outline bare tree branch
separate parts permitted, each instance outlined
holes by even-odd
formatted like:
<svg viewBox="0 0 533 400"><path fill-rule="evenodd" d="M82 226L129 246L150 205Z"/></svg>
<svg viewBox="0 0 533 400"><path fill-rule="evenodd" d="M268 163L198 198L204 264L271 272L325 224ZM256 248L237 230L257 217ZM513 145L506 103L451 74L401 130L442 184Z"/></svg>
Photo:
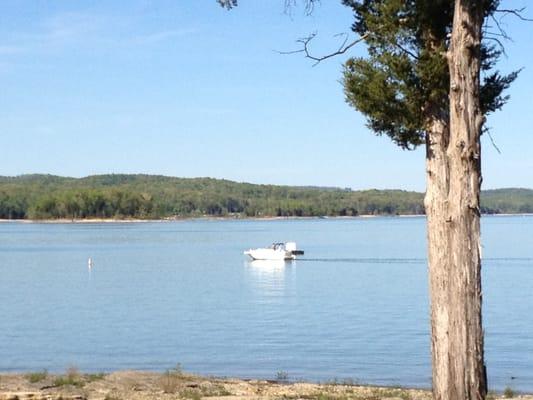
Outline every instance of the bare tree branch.
<svg viewBox="0 0 533 400"><path fill-rule="evenodd" d="M321 0L305 0L305 14L310 16L313 12L316 4L321 2L319 1ZM285 13L290 15L291 13L292 8L296 7L298 2L297 0L285 0Z"/></svg>
<svg viewBox="0 0 533 400"><path fill-rule="evenodd" d="M507 54L505 50L505 47L501 40L500 40L496 37L491 36L493 35L495 35L489 32L485 32L484 35L486 40L490 40L496 42L502 54L507 57Z"/></svg>
<svg viewBox="0 0 533 400"><path fill-rule="evenodd" d="M483 28L483 32L482 36L489 40L496 42L501 52L505 56L507 56L504 45L501 39L511 42L514 40L510 37L504 29L502 25L502 19L509 13L520 16L522 19L526 20L528 19L523 18L520 13L525 9L523 7L522 9L512 10L496 10L505 14L497 19L494 14L490 15L490 19L496 26L489 25L489 19L487 19L485 23ZM490 31L493 27L496 31Z"/></svg>
<svg viewBox="0 0 533 400"><path fill-rule="evenodd" d="M526 18L522 14L525 9L525 7L518 9L498 9L494 11L497 13L503 14L497 19L494 14L490 15L490 19L496 26L490 26L488 18L486 21L483 28L483 35L487 40L491 40L496 42L500 48L502 54L506 55L505 48L502 42L497 38L501 38L507 41L512 42L512 38L506 32L502 25L502 21L506 16L511 15L515 16L524 21L528 21L533 22L533 19ZM495 28L496 32L490 30L491 28Z"/></svg>
<svg viewBox="0 0 533 400"><path fill-rule="evenodd" d="M502 154L499 148L496 144L491 134L491 130L487 127L485 127L484 126L482 134L486 133L488 136L490 140L492 145L499 154Z"/></svg>
<svg viewBox="0 0 533 400"><path fill-rule="evenodd" d="M300 44L304 47L298 50L288 51L278 51L279 54L285 54L283 55L292 54L303 53L306 57L316 62L312 65L314 66L318 65L321 62L332 57L343 54L347 51L354 46L367 38L370 35L367 33L349 43L348 42L348 35L344 33L335 35L337 37L342 35L346 37L345 38L336 51L330 53L322 56L318 56L311 54L309 47L310 42L317 36L316 31L307 37L299 39L295 42Z"/></svg>
<svg viewBox="0 0 533 400"><path fill-rule="evenodd" d="M484 37L488 35L495 37L498 37L506 40L507 41L513 41L513 39L505 33L495 32L493 31L483 30L483 37ZM490 26L487 26L487 28L490 28Z"/></svg>
<svg viewBox="0 0 533 400"><path fill-rule="evenodd" d="M527 18L522 15L523 11L527 8L523 7L519 9L499 9L495 10L495 12L503 14L502 18L508 15L513 15L521 20L533 22L533 19Z"/></svg>
<svg viewBox="0 0 533 400"><path fill-rule="evenodd" d="M405 53L413 58L413 59L418 60L420 60L419 59L418 55L415 54L411 51L403 47L403 46L396 42L395 45L397 47Z"/></svg>
<svg viewBox="0 0 533 400"><path fill-rule="evenodd" d="M511 38L506 32L501 25L501 18L499 19L495 19L494 14L490 16L494 23L495 23L500 35L507 40L512 40Z"/></svg>

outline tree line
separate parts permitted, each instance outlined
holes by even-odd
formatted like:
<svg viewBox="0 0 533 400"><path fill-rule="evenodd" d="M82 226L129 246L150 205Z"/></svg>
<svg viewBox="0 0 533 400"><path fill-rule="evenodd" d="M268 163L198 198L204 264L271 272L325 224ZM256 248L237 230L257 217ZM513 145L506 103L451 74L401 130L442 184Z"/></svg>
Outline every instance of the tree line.
<svg viewBox="0 0 533 400"><path fill-rule="evenodd" d="M371 190L357 191L339 188L301 187L249 184L209 178L179 178L145 175L101 175L82 178L68 178L49 175L25 175L17 177L0 177L0 219L60 219L109 218L134 218L147 219L212 216L275 217L355 216L362 215L413 215L424 214L423 193L395 190ZM533 213L533 190L521 189L502 189L483 192L482 213Z"/></svg>

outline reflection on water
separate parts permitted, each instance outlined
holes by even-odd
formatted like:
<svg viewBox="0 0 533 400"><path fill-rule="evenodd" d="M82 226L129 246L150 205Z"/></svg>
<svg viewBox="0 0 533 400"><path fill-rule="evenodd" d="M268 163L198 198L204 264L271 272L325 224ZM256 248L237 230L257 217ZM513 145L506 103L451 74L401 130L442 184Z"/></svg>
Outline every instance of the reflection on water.
<svg viewBox="0 0 533 400"><path fill-rule="evenodd" d="M282 302L284 297L288 294L289 287L287 287L294 275L296 270L296 261L272 260L254 260L252 261L245 261L245 269L247 273L252 290L259 300L271 303L274 302Z"/></svg>
<svg viewBox="0 0 533 400"><path fill-rule="evenodd" d="M254 260L252 261L248 261L248 265L254 269L268 274L283 271L286 265L291 265L291 261L279 260Z"/></svg>

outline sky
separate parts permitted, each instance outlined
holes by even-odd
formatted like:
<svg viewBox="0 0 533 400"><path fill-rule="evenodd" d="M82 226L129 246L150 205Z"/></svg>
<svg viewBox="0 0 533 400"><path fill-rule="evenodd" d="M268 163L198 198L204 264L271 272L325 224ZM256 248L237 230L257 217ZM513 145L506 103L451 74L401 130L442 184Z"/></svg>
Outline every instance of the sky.
<svg viewBox="0 0 533 400"><path fill-rule="evenodd" d="M339 45L338 33L349 33L353 18L350 10L335 0L323 0L310 17L299 7L285 14L282 0L239 0L239 6L230 12L219 7L215 0L90 0L37 0L33 1L1 0L0 5L0 175L43 173L77 177L110 173L142 173L186 177L211 177L265 184L336 186L356 189L389 188L423 191L425 187L424 148L404 152L385 137L376 137L365 125L365 118L345 103L341 81L342 63L349 57L365 55L363 46L356 46L349 54L330 59L316 66L300 54L282 55L278 52L297 49L296 39L318 32L312 51L323 55ZM511 99L503 110L487 120L500 154L486 135L482 136L484 188L519 187L533 188L533 23L507 16L502 25L513 40L506 43L506 56L499 65L503 73L525 68L509 92ZM528 0L502 0L504 8L527 7ZM533 18L533 5L524 14Z"/></svg>

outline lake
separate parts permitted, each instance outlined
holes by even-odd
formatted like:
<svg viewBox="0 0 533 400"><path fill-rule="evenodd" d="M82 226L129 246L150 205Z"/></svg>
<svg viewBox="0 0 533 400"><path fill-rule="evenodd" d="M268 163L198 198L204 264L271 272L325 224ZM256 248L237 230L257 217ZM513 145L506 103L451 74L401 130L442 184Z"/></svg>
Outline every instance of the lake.
<svg viewBox="0 0 533 400"><path fill-rule="evenodd" d="M0 372L40 370L61 371L73 364L85 372L123 369L164 370L179 363L187 371L211 375L274 379L281 370L292 380L326 381L347 379L381 385L430 386L430 354L425 227L425 218L380 217L376 218L282 220L197 220L157 223L52 224L0 223ZM486 336L486 358L490 388L501 390L507 386L519 391L533 391L533 216L492 216L482 218L484 321ZM306 252L302 258L290 263L251 263L242 255L243 250L292 239ZM88 257L93 259L93 267L88 269Z"/></svg>

